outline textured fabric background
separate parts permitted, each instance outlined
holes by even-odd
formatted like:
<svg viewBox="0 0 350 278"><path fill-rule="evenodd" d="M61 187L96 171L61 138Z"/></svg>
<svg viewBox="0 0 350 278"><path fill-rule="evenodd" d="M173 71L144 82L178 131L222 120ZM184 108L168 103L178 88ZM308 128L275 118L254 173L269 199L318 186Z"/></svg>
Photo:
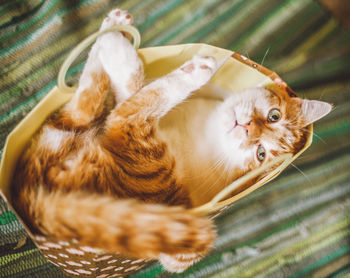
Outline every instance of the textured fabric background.
<svg viewBox="0 0 350 278"><path fill-rule="evenodd" d="M109 10L115 7L127 9L134 15L136 24L142 36L142 47L193 42L202 42L237 51L277 72L300 96L327 101L335 104L334 111L315 125L314 143L304 154L277 179L240 201L217 219L220 235L211 254L183 274L173 275L167 273L156 263L137 273L131 277L338 277L350 277L350 81L350 31L343 29L331 15L315 0L134 0L122 1L100 0L2 0L0 6L0 149L2 149L6 136L14 127L45 95L56 83L58 69L70 50L87 35L97 30L102 20ZM26 235L23 229L4 201L0 199L0 277L66 277L61 271L46 261ZM69 72L73 81L82 67L83 55Z"/></svg>

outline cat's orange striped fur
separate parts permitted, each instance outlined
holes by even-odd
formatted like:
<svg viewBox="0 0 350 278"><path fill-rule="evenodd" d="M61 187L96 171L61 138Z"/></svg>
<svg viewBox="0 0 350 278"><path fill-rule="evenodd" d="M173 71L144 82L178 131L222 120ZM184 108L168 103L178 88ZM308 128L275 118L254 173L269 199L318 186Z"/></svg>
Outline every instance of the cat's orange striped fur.
<svg viewBox="0 0 350 278"><path fill-rule="evenodd" d="M17 166L11 189L14 206L29 227L36 233L49 234L61 239L76 239L82 244L113 252L121 252L135 257L158 258L169 271L182 271L199 259L209 251L215 238L215 230L210 219L193 215L185 209L205 202L226 185L242 174L281 153L298 151L303 145L306 132L301 128L329 112L330 106L322 106L322 111L309 118L301 113L306 104L299 99L290 97L276 86L250 90L244 103L240 104L237 98L225 101L195 101L190 105L182 102L193 92L208 82L215 71L216 64L214 58L196 56L175 71L147 85L143 86L143 66L131 44L120 32L104 34L93 46L81 77L77 91L70 102L50 118L25 151ZM132 17L122 10L113 10L102 24L102 30L114 24L132 24ZM116 106L106 115L104 105L109 90L115 94ZM279 107L271 119L278 117L279 124L265 119L271 107ZM251 107L251 112L239 112L238 108ZM171 122L170 127L162 128L165 120ZM283 121L294 126L287 129L282 125ZM248 106L253 103L261 97L261 102ZM169 112L176 105L178 110ZM175 127L187 122L186 126Z"/></svg>

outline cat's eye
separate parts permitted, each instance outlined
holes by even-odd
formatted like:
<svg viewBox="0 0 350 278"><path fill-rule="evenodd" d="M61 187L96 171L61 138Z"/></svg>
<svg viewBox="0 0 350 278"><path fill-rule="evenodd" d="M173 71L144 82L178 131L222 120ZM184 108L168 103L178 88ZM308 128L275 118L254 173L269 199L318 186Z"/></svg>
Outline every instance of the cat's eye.
<svg viewBox="0 0 350 278"><path fill-rule="evenodd" d="M268 122L275 122L279 121L281 117L281 113L279 109L275 108L273 109L271 109L268 114L268 119L267 117Z"/></svg>
<svg viewBox="0 0 350 278"><path fill-rule="evenodd" d="M257 154L257 159L261 162L263 162L266 156L266 152L264 147L261 145L259 145L257 151L256 156Z"/></svg>

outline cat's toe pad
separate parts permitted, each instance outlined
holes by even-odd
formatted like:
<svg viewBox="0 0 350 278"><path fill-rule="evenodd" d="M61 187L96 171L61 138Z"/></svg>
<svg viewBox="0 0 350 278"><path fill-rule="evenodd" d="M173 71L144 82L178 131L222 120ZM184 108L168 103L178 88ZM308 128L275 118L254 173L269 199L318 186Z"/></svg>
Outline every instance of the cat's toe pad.
<svg viewBox="0 0 350 278"><path fill-rule="evenodd" d="M133 22L133 17L126 11L119 9L113 9L104 20L102 24L101 29L105 29L116 25L131 25Z"/></svg>
<svg viewBox="0 0 350 278"><path fill-rule="evenodd" d="M194 89L198 89L201 86L207 83L216 71L216 62L215 58L208 56L203 56L195 55L192 59L184 64L184 65L180 67L180 71L184 77L184 80L189 80Z"/></svg>
<svg viewBox="0 0 350 278"><path fill-rule="evenodd" d="M196 70L208 70L212 72L216 67L216 59L210 56L205 56L195 55L192 59L192 60L186 63L181 69L182 70L187 73L191 73Z"/></svg>

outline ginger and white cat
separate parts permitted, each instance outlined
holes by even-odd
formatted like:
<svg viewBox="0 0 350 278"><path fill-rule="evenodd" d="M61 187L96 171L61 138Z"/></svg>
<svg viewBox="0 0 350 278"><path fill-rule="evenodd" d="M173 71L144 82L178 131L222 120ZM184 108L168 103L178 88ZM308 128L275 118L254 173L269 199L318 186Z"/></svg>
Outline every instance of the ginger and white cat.
<svg viewBox="0 0 350 278"><path fill-rule="evenodd" d="M144 86L143 64L127 38L121 32L110 32L100 37L92 47L77 90L70 102L48 120L23 154L17 166L11 189L14 206L26 223L34 233L49 234L61 239L76 239L82 244L112 252L119 252L135 257L158 258L168 271L181 272L197 261L209 251L215 238L215 229L210 219L193 215L186 209L205 203L225 186L246 172L281 154L298 152L305 142L307 131L304 127L327 114L331 109L331 105L318 101L310 101L290 96L276 85L250 89L223 100L203 99L193 99L189 102L184 102L191 94L209 81L216 69L215 58L197 56L169 74ZM132 17L127 12L117 9L110 12L102 25L101 30L116 24L132 24ZM106 112L104 106L109 91L114 94L116 105L111 111Z"/></svg>

